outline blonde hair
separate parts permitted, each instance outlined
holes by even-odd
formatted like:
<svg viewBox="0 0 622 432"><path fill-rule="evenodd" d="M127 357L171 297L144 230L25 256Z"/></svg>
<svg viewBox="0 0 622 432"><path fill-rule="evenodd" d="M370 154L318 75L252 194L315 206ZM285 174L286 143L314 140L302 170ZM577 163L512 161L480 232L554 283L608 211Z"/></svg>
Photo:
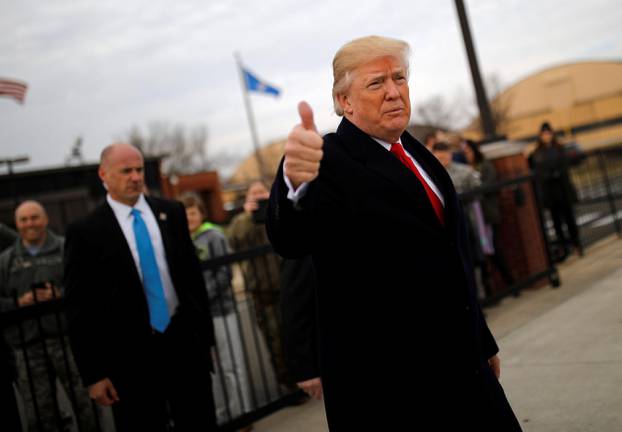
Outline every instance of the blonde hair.
<svg viewBox="0 0 622 432"><path fill-rule="evenodd" d="M332 93L334 104L334 108L337 115L342 116L343 111L338 101L337 96L348 91L353 79L352 73L357 67L381 57L390 56L402 61L408 77L410 47L405 41L379 36L368 36L353 40L342 46L335 55L333 62L333 86Z"/></svg>

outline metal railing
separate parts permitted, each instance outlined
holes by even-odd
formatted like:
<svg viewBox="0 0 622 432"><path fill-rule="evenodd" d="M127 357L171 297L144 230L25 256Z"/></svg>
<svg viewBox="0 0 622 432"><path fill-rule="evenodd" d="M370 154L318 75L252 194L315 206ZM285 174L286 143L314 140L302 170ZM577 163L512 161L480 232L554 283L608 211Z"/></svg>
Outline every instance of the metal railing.
<svg viewBox="0 0 622 432"><path fill-rule="evenodd" d="M604 238L613 234L622 235L622 170L622 145L603 149L594 150L586 153L580 162L571 167L569 174L576 191L577 199L575 206L576 217L582 244L587 247ZM552 235L552 223L548 224L548 233Z"/></svg>
<svg viewBox="0 0 622 432"><path fill-rule="evenodd" d="M1 361L0 367L11 376L11 368L15 368L15 394L23 429L70 431L103 431L101 420L106 416L88 398L85 390L81 385L68 341L64 317L64 300L60 299L38 303L23 307L17 307L17 299L15 299L16 308L0 313L0 335L14 356L5 356ZM7 416L15 414L7 412ZM20 388L19 383L25 385Z"/></svg>
<svg viewBox="0 0 622 432"><path fill-rule="evenodd" d="M233 297L233 309L228 320L223 320L224 325L215 327L217 343L215 348L217 371L223 371L223 367L241 372L244 377L236 376L235 383L227 386L223 377L224 373L216 373L214 380L219 382L220 390L215 390L217 413L224 404L226 415L218 415L221 431L234 431L299 400L304 395L290 378L285 366L281 333L282 324L280 310L279 282L280 258L274 253L270 244L213 258L202 263L203 270L208 273L206 280L212 277L224 268L230 269L232 277L229 282L218 287L217 295L212 294L210 300L223 307L223 292ZM228 360L223 362L223 351L227 351ZM235 346L243 347L236 354ZM233 412L233 407L240 407L237 412Z"/></svg>
<svg viewBox="0 0 622 432"><path fill-rule="evenodd" d="M518 294L522 288L531 286L546 277L553 286L559 286L560 282L555 264L564 258L563 250L575 246L563 244L556 229L552 212L543 201L542 192L537 175L533 172L528 175L483 186L460 195L471 225L476 225L468 208L473 202L498 201L502 221L493 234L500 238L495 243L495 254L498 248L503 255L492 260L490 255L474 263L479 272L478 280L483 287L480 298L484 305L492 303L509 294ZM569 160L568 174L571 181L572 193L577 198L571 203L572 215L576 221L579 243L576 251L580 256L588 248L597 242L614 234L622 237L622 145L586 152ZM516 260L510 259L525 242L518 241L526 231L528 235L527 240L543 244L543 252ZM529 216L530 199L537 205L530 212L536 215L537 226L526 229L525 224L534 223L528 219L522 219L517 215ZM525 271L524 261L542 261L544 267L539 271ZM513 281L502 275L498 263L503 261L508 265ZM566 239L570 238L569 227L562 224ZM477 244L479 239L475 235L472 242Z"/></svg>
<svg viewBox="0 0 622 432"><path fill-rule="evenodd" d="M470 241L472 262L478 287L478 297L484 306L495 303L507 295L518 296L521 290L538 284L547 279L552 286L556 287L561 284L552 254L550 240L545 233L544 216L534 174L527 175L482 186L459 195L465 211L467 229L470 234ZM490 212L499 212L494 218L486 214Z"/></svg>
<svg viewBox="0 0 622 432"><path fill-rule="evenodd" d="M254 249L215 258L201 263L207 280L225 267L230 276L224 282L220 281L211 299L221 311L226 309L224 299L226 293L234 300L228 313L213 316L217 342L213 352L215 372L213 382L220 431L234 431L299 400L305 396L286 375L280 340L279 277L278 273L280 260L268 244ZM26 371L28 385L24 388L15 387L24 428L30 420L38 430L79 431L94 430L115 431L112 412L90 402L92 411L88 416L95 420L95 425L85 426L80 413L77 393L85 392L74 372L71 351L65 334L64 313L64 299L59 299L18 308L0 313L0 337L10 340L16 359ZM45 386L52 401L54 424L46 424L40 406L35 386ZM43 359L42 363L46 366L45 377L32 371L33 350ZM55 363L50 348L52 344L61 351L60 362ZM40 337L32 339L24 329L28 326L35 327ZM29 410L24 407L26 394L34 395ZM277 273L266 271L269 260L276 264ZM0 363L0 368L11 366ZM59 380L61 376L70 379Z"/></svg>

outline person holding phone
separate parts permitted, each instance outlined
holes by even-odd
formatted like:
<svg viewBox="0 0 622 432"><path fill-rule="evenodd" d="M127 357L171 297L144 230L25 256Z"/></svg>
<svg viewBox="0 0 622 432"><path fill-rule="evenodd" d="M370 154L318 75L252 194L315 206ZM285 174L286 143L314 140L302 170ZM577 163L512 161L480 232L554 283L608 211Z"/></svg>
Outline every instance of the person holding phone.
<svg viewBox="0 0 622 432"><path fill-rule="evenodd" d="M17 384L25 405L29 430L36 430L38 421L41 425L41 430L57 430L58 424L70 418L70 413L61 413L58 418L53 396L56 392L55 383L57 377L68 396L73 393L70 388L72 383L76 397L73 408L82 430L95 430L95 415L86 392L80 384L79 374L67 339L64 316L50 314L41 318L41 329L36 319L22 322L24 340L20 338L17 327L10 327L6 332L7 341L14 351L17 374ZM38 303L52 301L63 296L63 257L64 239L48 230L48 218L44 207L36 201L25 201L15 209L15 221L19 236L12 247L5 250L0 256L0 312L20 307L26 307ZM26 355L32 378L33 396L28 376ZM63 350L67 353L68 365L65 365ZM39 412L39 420L36 415L35 402Z"/></svg>

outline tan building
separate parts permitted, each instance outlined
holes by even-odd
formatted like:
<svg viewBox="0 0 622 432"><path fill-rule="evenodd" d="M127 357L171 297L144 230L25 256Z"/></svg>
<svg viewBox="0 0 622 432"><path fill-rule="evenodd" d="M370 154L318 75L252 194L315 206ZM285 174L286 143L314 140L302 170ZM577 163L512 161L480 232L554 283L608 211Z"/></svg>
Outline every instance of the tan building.
<svg viewBox="0 0 622 432"><path fill-rule="evenodd" d="M260 157L264 165L266 181L271 182L273 177L277 170L282 157L286 139L282 139L268 144L260 148ZM238 166L226 184L241 185L247 184L261 177L255 152L254 152L245 159Z"/></svg>
<svg viewBox="0 0 622 432"><path fill-rule="evenodd" d="M497 118L497 132L512 140L523 140L530 141L534 139L542 122L549 121L556 131L563 131L566 139L576 141L586 149L622 143L622 61L594 61L572 63L552 67L533 74L511 86L496 97L492 102L493 116ZM478 119L462 132L465 136L475 139L481 139L481 133L478 129Z"/></svg>

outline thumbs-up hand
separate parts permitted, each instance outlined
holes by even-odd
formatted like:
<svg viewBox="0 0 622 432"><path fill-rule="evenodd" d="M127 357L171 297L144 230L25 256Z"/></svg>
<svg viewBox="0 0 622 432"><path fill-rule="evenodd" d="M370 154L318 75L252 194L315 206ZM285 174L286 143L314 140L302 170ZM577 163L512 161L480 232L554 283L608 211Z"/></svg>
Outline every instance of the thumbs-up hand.
<svg viewBox="0 0 622 432"><path fill-rule="evenodd" d="M295 190L303 183L312 181L318 176L319 172L320 162L323 156L322 146L324 141L317 131L313 118L313 112L311 108L305 101L298 103L298 110L301 121L290 133L284 149L285 159L285 174L292 184Z"/></svg>

